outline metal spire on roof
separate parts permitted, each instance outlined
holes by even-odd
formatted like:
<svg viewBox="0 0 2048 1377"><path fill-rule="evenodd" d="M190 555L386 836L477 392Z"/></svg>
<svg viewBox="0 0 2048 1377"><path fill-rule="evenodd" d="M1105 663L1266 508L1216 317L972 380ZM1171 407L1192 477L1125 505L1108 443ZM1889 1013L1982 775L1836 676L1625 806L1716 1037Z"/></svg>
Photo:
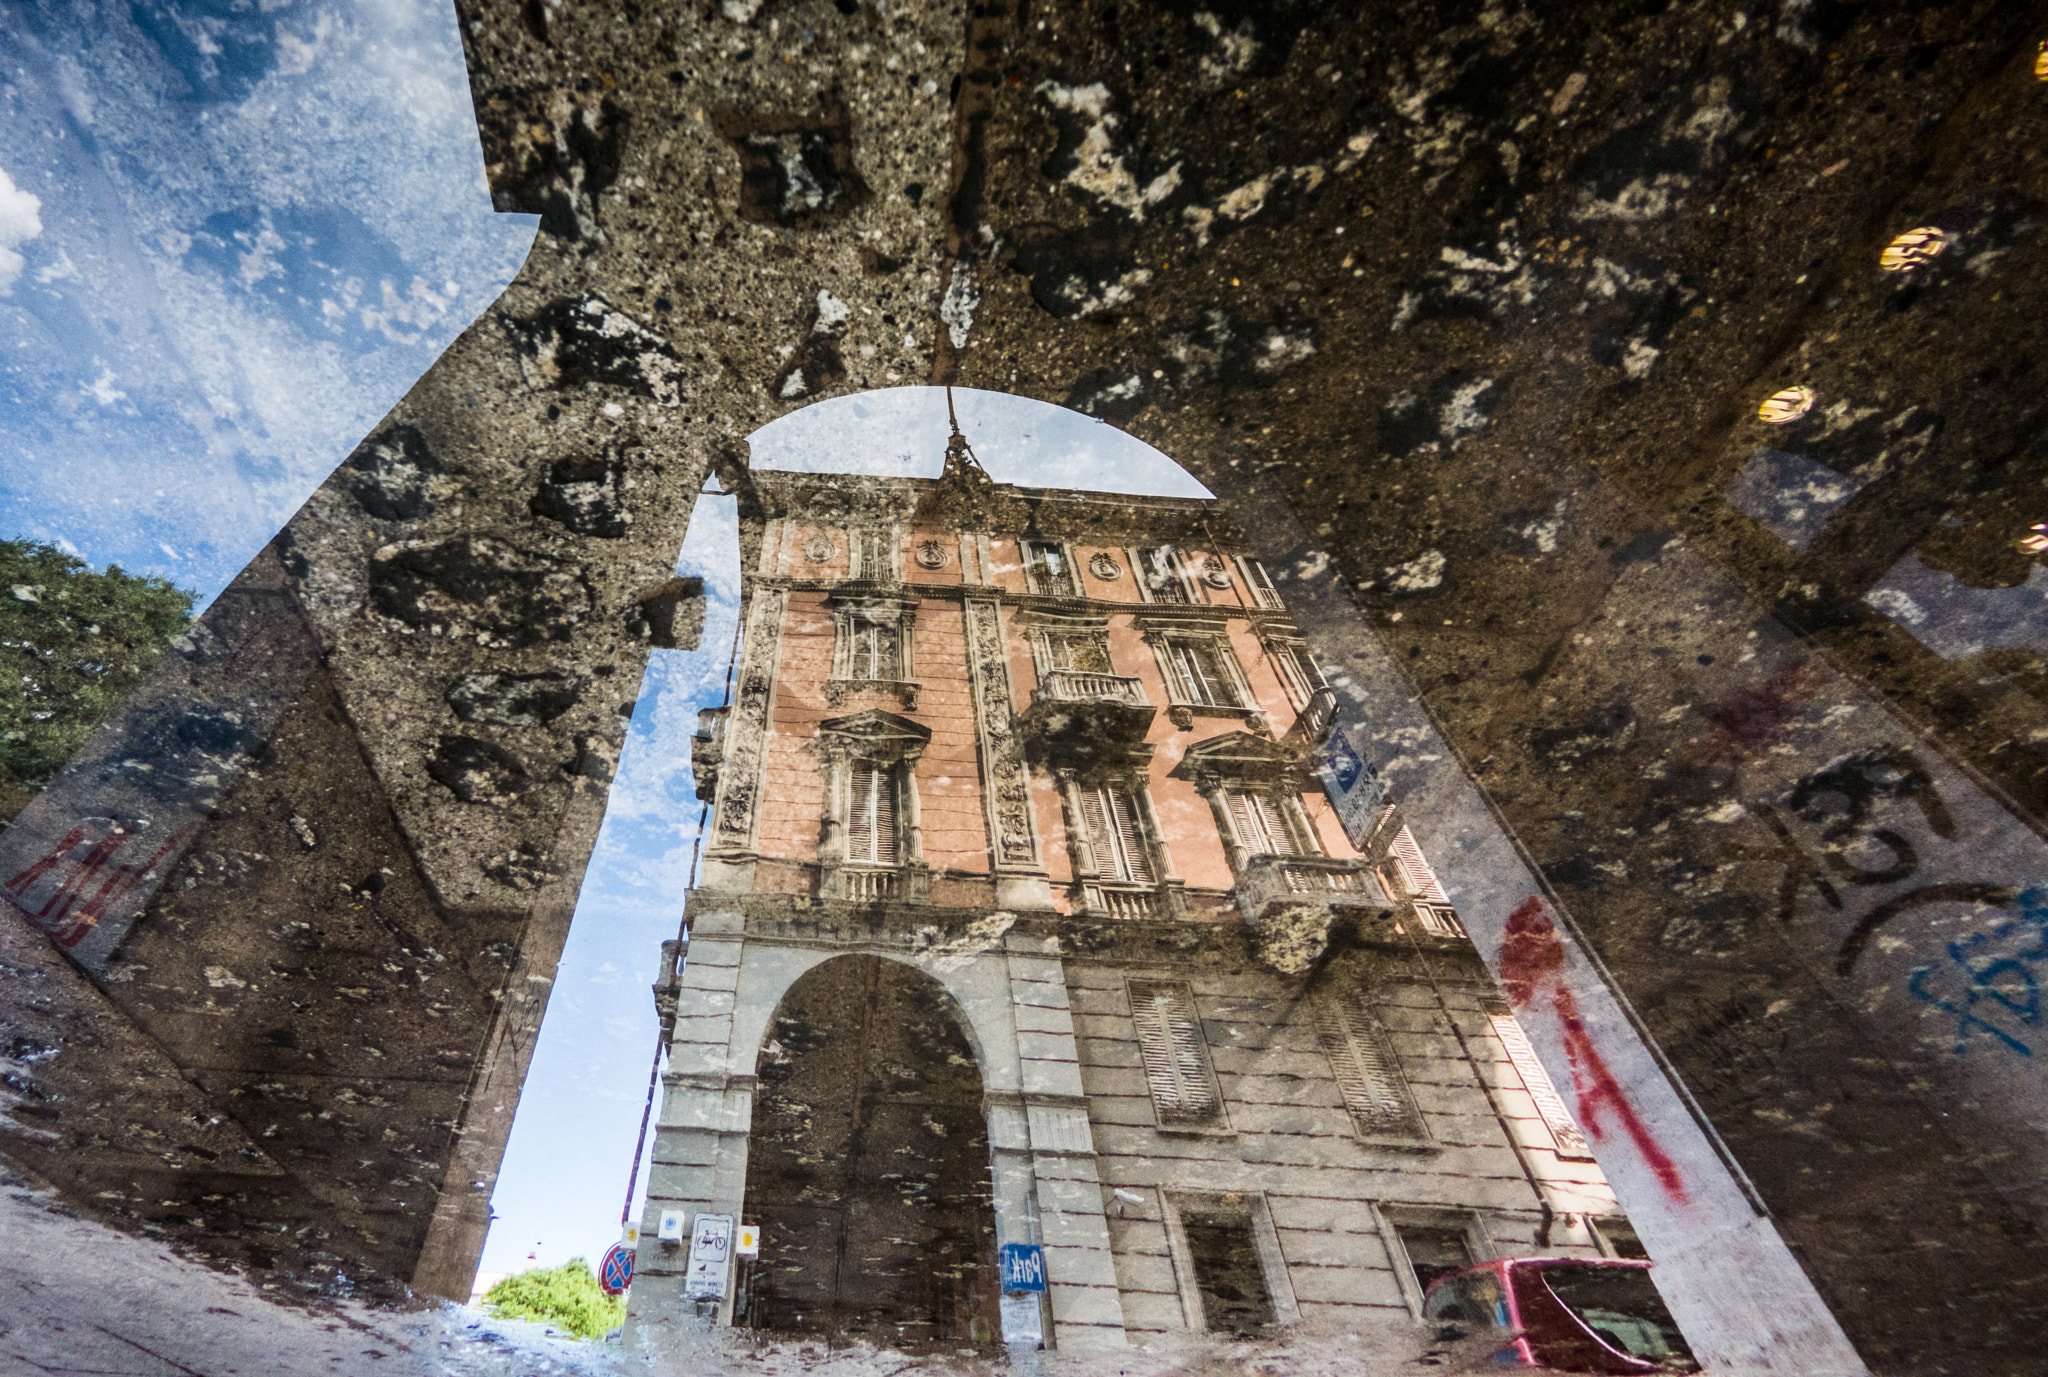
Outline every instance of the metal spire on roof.
<svg viewBox="0 0 2048 1377"><path fill-rule="evenodd" d="M960 428L954 406L951 385L947 384L945 388L951 432L947 445L947 464L950 468L957 458L963 460L985 476L987 472L978 461Z"/></svg>

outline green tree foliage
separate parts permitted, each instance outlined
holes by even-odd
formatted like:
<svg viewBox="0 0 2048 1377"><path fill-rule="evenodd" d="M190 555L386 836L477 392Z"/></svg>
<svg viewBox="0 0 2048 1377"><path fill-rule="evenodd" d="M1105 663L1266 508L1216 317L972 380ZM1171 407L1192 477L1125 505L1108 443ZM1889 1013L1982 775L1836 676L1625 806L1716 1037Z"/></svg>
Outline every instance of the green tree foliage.
<svg viewBox="0 0 2048 1377"><path fill-rule="evenodd" d="M171 641L189 626L194 595L160 578L130 576L114 565L102 574L50 545L26 541L0 541L0 820L10 820L143 678Z"/></svg>
<svg viewBox="0 0 2048 1377"><path fill-rule="evenodd" d="M626 1308L623 1299L606 1296L585 1259L576 1258L554 1269L537 1268L499 1281L486 1294L483 1301L495 1315L550 1324L586 1339L601 1340L607 1332L623 1323Z"/></svg>

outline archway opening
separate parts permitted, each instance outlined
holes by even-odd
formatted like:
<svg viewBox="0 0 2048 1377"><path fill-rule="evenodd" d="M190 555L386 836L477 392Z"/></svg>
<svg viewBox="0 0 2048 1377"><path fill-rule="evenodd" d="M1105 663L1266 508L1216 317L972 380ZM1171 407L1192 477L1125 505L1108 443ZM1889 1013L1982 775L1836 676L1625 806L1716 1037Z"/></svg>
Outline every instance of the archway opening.
<svg viewBox="0 0 2048 1377"><path fill-rule="evenodd" d="M978 1063L949 995L934 979L900 962L856 954L831 959L796 980L779 1005L759 1057L745 1191L745 1218L762 1226L761 1254L752 1271L743 1323L753 1328L855 1335L898 1346L987 1342L997 1333L996 1239L989 1152Z"/></svg>

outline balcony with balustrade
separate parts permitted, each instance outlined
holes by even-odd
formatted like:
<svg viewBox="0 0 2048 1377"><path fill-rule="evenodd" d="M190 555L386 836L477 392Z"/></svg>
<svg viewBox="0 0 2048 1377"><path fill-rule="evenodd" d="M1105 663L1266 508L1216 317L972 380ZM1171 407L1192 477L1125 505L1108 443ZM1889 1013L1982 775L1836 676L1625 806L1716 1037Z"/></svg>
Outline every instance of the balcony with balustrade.
<svg viewBox="0 0 2048 1377"><path fill-rule="evenodd" d="M930 903L931 871L921 864L901 866L848 865L828 868L821 874L819 897L857 904L926 905Z"/></svg>
<svg viewBox="0 0 2048 1377"><path fill-rule="evenodd" d="M1315 689L1283 738L1285 742L1307 752L1319 749L1325 742L1336 719L1337 697L1334 689L1326 685Z"/></svg>
<svg viewBox="0 0 2048 1377"><path fill-rule="evenodd" d="M1314 967L1329 945L1332 929L1342 920L1360 923L1393 912L1396 906L1367 862L1323 857L1257 854L1245 858L1238 875L1236 899L1260 961L1285 975L1302 975Z"/></svg>
<svg viewBox="0 0 2048 1377"><path fill-rule="evenodd" d="M1019 723L1034 757L1058 768L1086 768L1098 762L1125 757L1131 749L1143 743L1158 709L1148 701L1138 678L1094 671L1058 669L1045 671Z"/></svg>

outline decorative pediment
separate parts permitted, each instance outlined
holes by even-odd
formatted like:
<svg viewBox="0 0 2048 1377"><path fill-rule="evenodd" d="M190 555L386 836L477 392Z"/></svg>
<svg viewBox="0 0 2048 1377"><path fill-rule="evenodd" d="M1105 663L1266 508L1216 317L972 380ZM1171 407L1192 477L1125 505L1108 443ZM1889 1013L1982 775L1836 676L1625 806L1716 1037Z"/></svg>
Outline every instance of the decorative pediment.
<svg viewBox="0 0 2048 1377"><path fill-rule="evenodd" d="M835 738L844 743L858 743L864 746L892 746L899 749L920 748L929 743L931 732L927 727L904 717L877 709L870 709L820 723L819 736Z"/></svg>
<svg viewBox="0 0 2048 1377"><path fill-rule="evenodd" d="M1028 607L1020 607L1012 610L1010 620L1013 626L1038 630L1085 633L1106 631L1109 624L1108 613L1096 614Z"/></svg>
<svg viewBox="0 0 2048 1377"><path fill-rule="evenodd" d="M1198 605L1146 604L1142 612L1132 618L1134 627L1149 637L1165 634L1222 636L1228 634L1229 616L1238 610Z"/></svg>
<svg viewBox="0 0 2048 1377"><path fill-rule="evenodd" d="M1188 780L1243 779L1274 780L1295 773L1299 767L1299 758L1288 746L1271 738L1244 731L1234 731L1207 738L1189 747L1180 762L1171 773L1171 777Z"/></svg>
<svg viewBox="0 0 2048 1377"><path fill-rule="evenodd" d="M826 595L825 604L835 611L857 612L871 620L892 624L911 616L921 601L917 595L904 592L899 585L882 584L869 579L838 584Z"/></svg>

